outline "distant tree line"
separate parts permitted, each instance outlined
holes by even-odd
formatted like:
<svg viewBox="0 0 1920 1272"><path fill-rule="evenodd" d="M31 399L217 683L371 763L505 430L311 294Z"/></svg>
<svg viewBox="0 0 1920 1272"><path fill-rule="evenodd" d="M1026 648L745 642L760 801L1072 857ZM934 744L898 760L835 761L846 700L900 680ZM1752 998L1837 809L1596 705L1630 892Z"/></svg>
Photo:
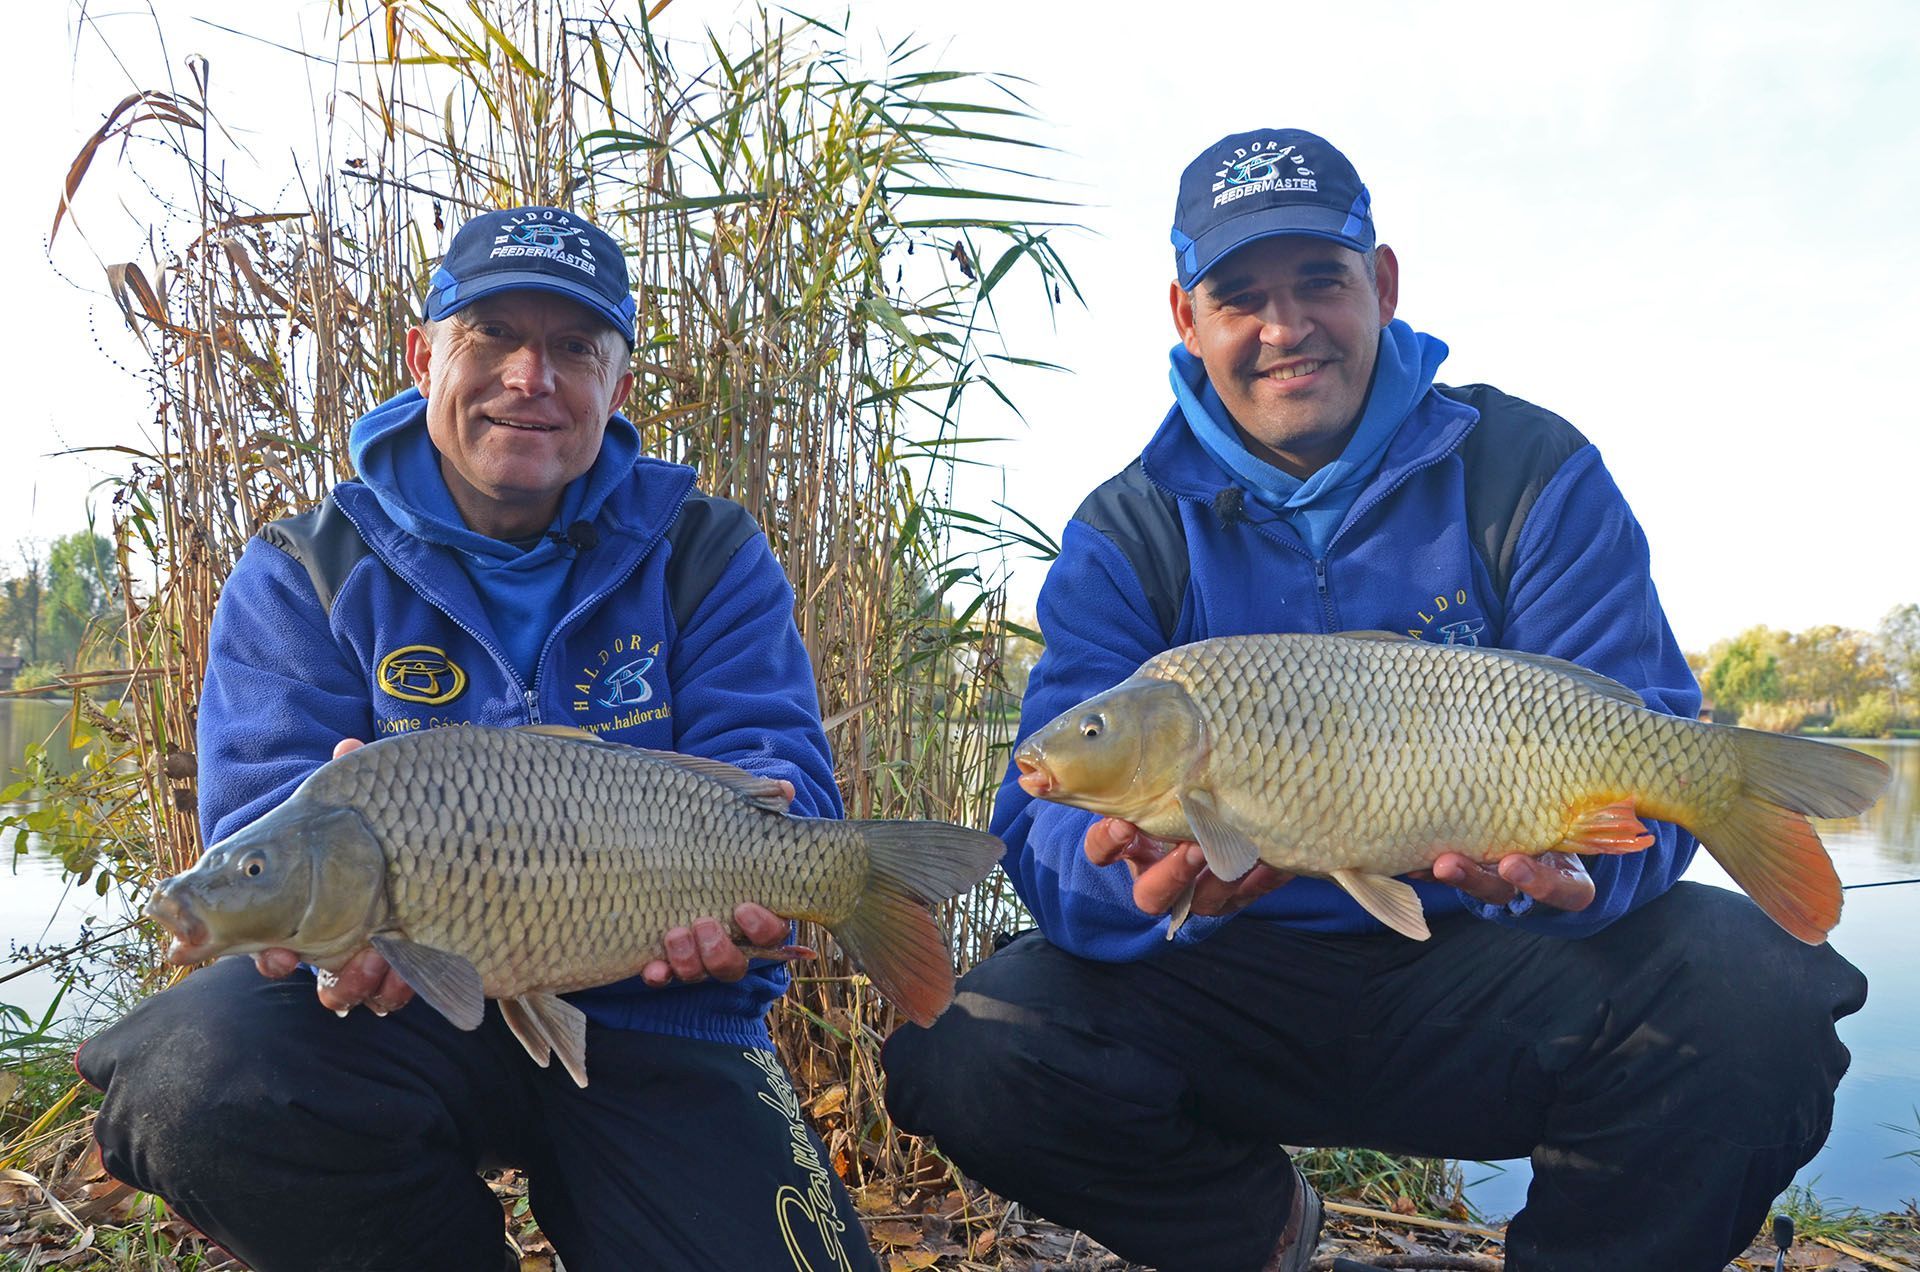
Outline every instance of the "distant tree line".
<svg viewBox="0 0 1920 1272"><path fill-rule="evenodd" d="M78 531L49 543L30 541L20 544L10 575L0 580L0 654L15 654L27 664L20 679L29 684L44 680L48 674L81 669L87 633L96 621L116 613L120 605L118 578L113 547L108 539L90 531Z"/></svg>
<svg viewBox="0 0 1920 1272"><path fill-rule="evenodd" d="M1688 655L1717 721L1782 732L1815 730L1856 737L1879 737L1920 726L1920 604L1905 604L1892 609L1873 633L1826 624L1793 634L1759 625L1713 645L1705 654Z"/></svg>

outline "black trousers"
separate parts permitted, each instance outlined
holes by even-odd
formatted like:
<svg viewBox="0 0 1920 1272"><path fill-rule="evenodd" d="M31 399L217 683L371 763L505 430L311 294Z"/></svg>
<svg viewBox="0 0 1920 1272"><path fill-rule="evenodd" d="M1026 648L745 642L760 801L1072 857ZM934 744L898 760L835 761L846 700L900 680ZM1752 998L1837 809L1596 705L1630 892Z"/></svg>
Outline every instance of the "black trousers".
<svg viewBox="0 0 1920 1272"><path fill-rule="evenodd" d="M1507 1261L1514 1271L1699 1272L1721 1268L1755 1236L1772 1201L1827 1138L1835 1089L1850 1060L1833 1023L1863 1006L1865 978L1830 948L1800 945L1737 893L1685 884L1584 941L1537 937L1464 916L1437 924L1431 941L1309 934L1252 921L1229 923L1205 943L1128 965L1082 961L1029 934L978 965L962 980L956 1004L928 1030L903 1025L883 1051L889 1111L904 1129L933 1136L951 1160L987 1186L1162 1272L1256 1272L1273 1253L1292 1197L1289 1161L1280 1145L1345 1146L1466 1159L1532 1158L1528 1203L1508 1228Z"/></svg>
<svg viewBox="0 0 1920 1272"><path fill-rule="evenodd" d="M261 1272L298 1270L499 1272L506 1256L500 1206L475 1170L484 1162L526 1169L533 1212L571 1272L726 1268L878 1271L853 1206L799 1112L792 1086L773 1055L727 1044L588 1026L589 1087L578 1089L560 1067L536 1068L490 1004L481 1030L463 1034L422 1001L382 1019L362 1009L340 1019L317 1003L310 975L263 979L246 959L229 958L148 1000L82 1048L77 1067L106 1096L95 1127L105 1165L114 1176L164 1198L184 1217Z"/></svg>

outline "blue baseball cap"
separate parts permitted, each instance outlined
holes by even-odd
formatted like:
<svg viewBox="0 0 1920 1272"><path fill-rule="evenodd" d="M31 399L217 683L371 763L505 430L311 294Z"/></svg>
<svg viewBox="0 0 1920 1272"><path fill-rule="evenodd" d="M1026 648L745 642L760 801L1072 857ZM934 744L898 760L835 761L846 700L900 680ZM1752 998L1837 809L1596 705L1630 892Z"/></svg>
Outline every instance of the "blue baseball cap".
<svg viewBox="0 0 1920 1272"><path fill-rule="evenodd" d="M1195 158L1182 173L1171 237L1175 250L1178 285L1189 291L1226 255L1258 239L1286 235L1304 235L1325 239L1361 253L1372 250L1376 243L1368 191L1348 159L1322 137L1299 129L1263 129L1226 136Z"/></svg>
<svg viewBox="0 0 1920 1272"><path fill-rule="evenodd" d="M564 296L591 309L619 331L631 349L634 345L636 304L631 293L624 252L613 238L578 213L565 209L535 206L485 212L470 219L458 229L442 262L431 277L425 305L428 318L438 321L487 296L510 290L538 290Z"/></svg>

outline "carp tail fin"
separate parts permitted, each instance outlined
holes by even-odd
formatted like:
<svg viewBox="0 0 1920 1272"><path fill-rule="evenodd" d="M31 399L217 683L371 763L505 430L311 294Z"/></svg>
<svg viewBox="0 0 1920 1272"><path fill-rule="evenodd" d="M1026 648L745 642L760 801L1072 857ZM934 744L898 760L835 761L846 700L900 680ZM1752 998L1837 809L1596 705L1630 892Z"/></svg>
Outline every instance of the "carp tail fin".
<svg viewBox="0 0 1920 1272"><path fill-rule="evenodd" d="M850 915L827 926L836 939L876 986L908 1019L928 1026L951 1001L954 983L953 958L929 908L958 895L986 877L1005 849L993 835L945 823L922 821L852 821L867 849L869 866L867 882Z"/></svg>

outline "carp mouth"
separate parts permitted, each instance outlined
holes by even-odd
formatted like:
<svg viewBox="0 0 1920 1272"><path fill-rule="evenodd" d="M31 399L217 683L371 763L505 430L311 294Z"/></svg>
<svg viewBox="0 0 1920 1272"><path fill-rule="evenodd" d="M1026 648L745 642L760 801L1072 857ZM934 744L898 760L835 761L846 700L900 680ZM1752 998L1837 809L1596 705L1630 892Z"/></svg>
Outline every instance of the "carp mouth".
<svg viewBox="0 0 1920 1272"><path fill-rule="evenodd" d="M1017 783L1026 793L1036 798L1045 798L1055 789L1056 783L1053 775L1047 766L1043 754L1036 748L1022 748L1013 759L1020 774Z"/></svg>
<svg viewBox="0 0 1920 1272"><path fill-rule="evenodd" d="M165 954L166 961L183 966L203 961L212 950L213 943L207 925L165 884L149 901L145 914L166 930L173 938Z"/></svg>

